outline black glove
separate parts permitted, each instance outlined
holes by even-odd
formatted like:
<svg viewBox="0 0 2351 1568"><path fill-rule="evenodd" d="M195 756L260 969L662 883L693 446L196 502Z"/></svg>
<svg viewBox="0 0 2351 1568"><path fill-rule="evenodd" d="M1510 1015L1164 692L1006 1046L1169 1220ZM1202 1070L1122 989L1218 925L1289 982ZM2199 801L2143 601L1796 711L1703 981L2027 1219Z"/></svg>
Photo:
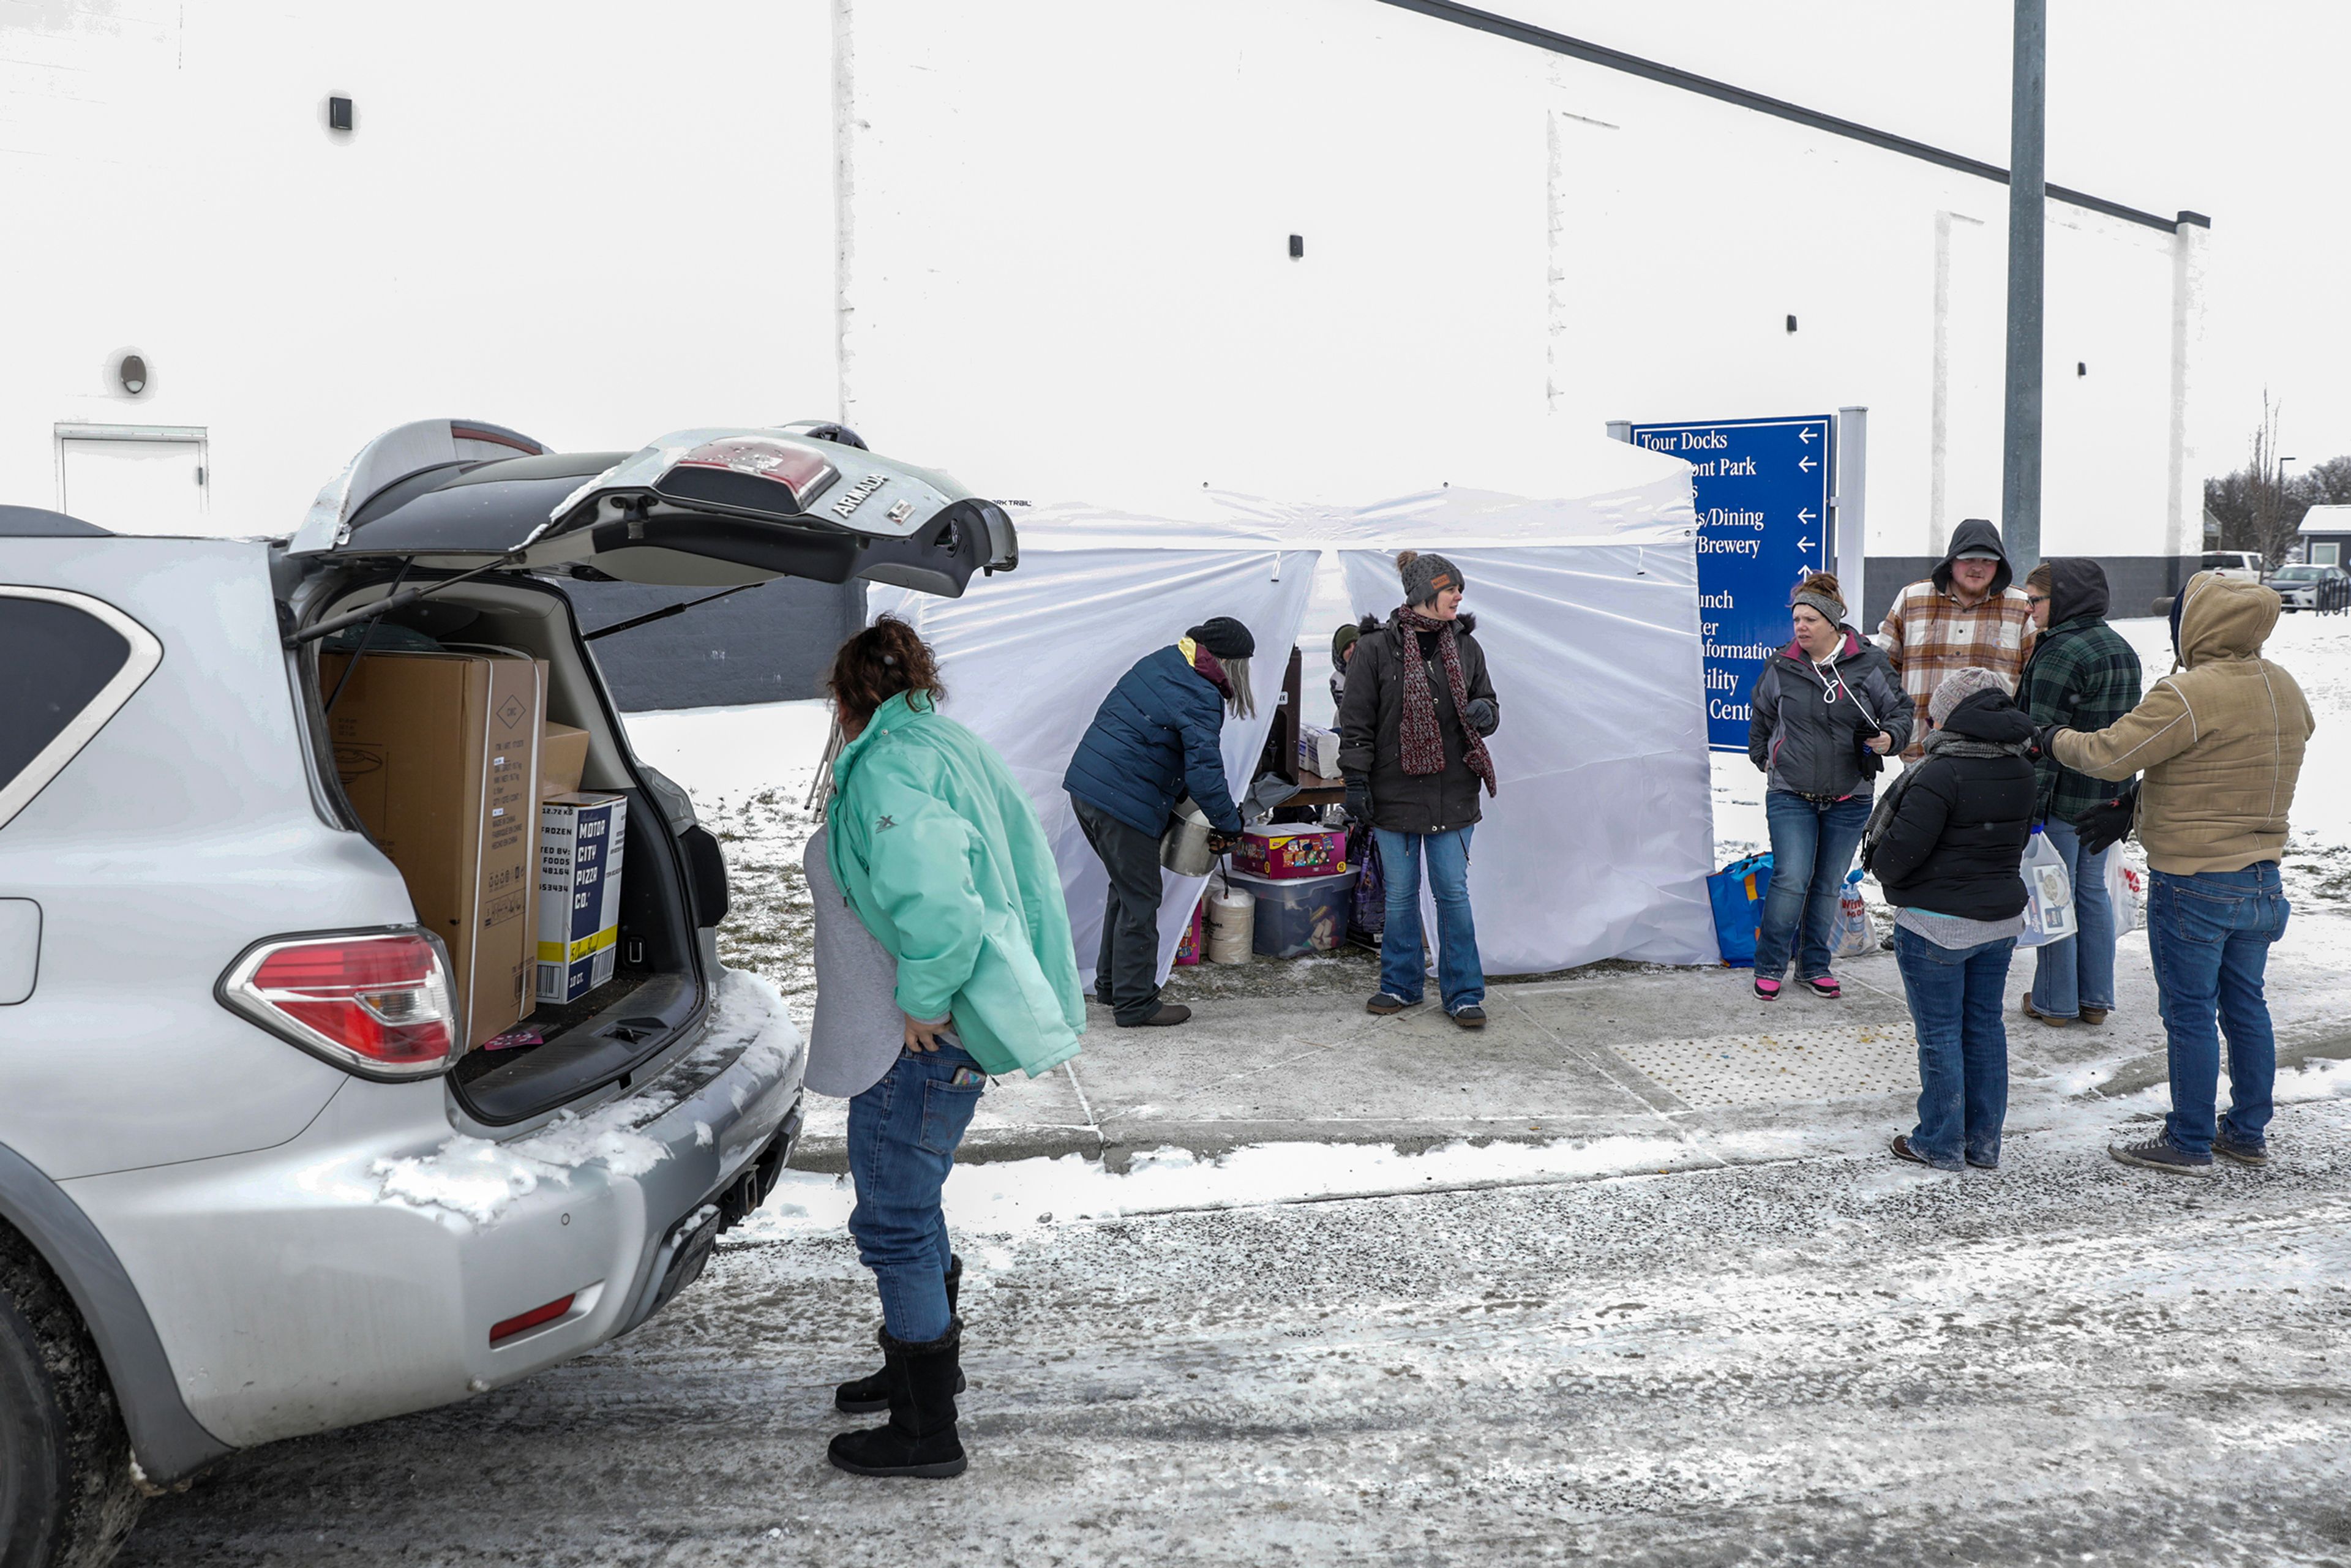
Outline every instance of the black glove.
<svg viewBox="0 0 2351 1568"><path fill-rule="evenodd" d="M1351 821L1367 825L1372 821L1372 797L1368 776L1358 773L1345 774L1345 812Z"/></svg>
<svg viewBox="0 0 2351 1568"><path fill-rule="evenodd" d="M1863 779L1874 779L1882 773L1885 763L1885 756L1871 747L1870 742L1883 732L1855 730L1855 742L1858 770Z"/></svg>
<svg viewBox="0 0 2351 1568"><path fill-rule="evenodd" d="M2130 833L2135 821L2138 786L2134 781L2117 796L2085 814L2075 823L2083 852L2098 855Z"/></svg>
<svg viewBox="0 0 2351 1568"><path fill-rule="evenodd" d="M2033 756L2054 758L2055 755L2051 744L2052 737L2063 726L2053 724L2040 727L2036 729L2033 748Z"/></svg>
<svg viewBox="0 0 2351 1568"><path fill-rule="evenodd" d="M1240 835L1212 829L1207 836L1207 843L1211 854L1222 855L1232 849L1239 841Z"/></svg>
<svg viewBox="0 0 2351 1568"><path fill-rule="evenodd" d="M1482 737L1494 733L1499 724L1499 715L1493 701L1483 697L1477 697L1469 700L1465 710L1465 716L1471 727Z"/></svg>

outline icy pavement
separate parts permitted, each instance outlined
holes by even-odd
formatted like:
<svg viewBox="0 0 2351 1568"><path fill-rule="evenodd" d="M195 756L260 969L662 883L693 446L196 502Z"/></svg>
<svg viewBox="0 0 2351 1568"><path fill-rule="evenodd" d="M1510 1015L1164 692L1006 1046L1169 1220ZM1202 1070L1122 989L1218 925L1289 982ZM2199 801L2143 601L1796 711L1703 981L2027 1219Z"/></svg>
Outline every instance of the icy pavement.
<svg viewBox="0 0 2351 1568"><path fill-rule="evenodd" d="M961 1215L970 1389L962 1402L972 1471L951 1483L860 1480L824 1463L831 1384L872 1361L872 1288L827 1216L781 1217L747 1245L734 1235L702 1281L635 1337L463 1406L256 1451L150 1507L127 1563L884 1564L1493 1563L1593 1558L1622 1565L1793 1563L2346 1563L2351 1549L2351 1098L2298 1103L2280 1167L2194 1182L2126 1170L2103 1156L2104 1125L2064 1124L2011 1140L2001 1172L1943 1177L1868 1153L1369 1198L1238 1204L1098 1220L1029 1212L1034 1191ZM1259 1171L1268 1191L1313 1183L1295 1162ZM2294 1076L2296 1093L2332 1088L2332 1066Z"/></svg>

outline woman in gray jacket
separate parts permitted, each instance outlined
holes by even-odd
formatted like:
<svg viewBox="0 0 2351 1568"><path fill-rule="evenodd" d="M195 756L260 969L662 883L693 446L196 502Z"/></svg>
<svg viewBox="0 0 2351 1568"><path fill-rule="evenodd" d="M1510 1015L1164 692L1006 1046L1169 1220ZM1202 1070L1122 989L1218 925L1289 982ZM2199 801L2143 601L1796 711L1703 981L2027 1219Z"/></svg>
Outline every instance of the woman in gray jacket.
<svg viewBox="0 0 2351 1568"><path fill-rule="evenodd" d="M1750 756L1769 779L1766 810L1773 859L1771 883L1757 934L1753 989L1760 999L1776 1000L1794 946L1799 979L1817 995L1834 1000L1842 988L1831 971L1830 936L1842 887L1871 812L1875 777L1887 754L1900 750L1908 741L1913 713L1883 652L1844 623L1846 610L1834 575L1814 572L1800 583L1792 599L1792 641L1769 658L1750 694Z"/></svg>

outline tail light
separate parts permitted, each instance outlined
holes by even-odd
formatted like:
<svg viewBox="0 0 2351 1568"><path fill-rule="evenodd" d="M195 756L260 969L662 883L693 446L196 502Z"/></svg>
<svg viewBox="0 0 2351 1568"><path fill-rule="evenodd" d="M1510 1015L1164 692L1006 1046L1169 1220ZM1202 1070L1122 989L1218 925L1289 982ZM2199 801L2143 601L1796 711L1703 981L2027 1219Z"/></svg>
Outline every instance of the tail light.
<svg viewBox="0 0 2351 1568"><path fill-rule="evenodd" d="M438 945L420 931L298 936L269 939L247 948L223 976L216 991L221 1002L290 1042L364 1078L392 1081L426 1077L443 1071L462 1047L444 958Z"/></svg>

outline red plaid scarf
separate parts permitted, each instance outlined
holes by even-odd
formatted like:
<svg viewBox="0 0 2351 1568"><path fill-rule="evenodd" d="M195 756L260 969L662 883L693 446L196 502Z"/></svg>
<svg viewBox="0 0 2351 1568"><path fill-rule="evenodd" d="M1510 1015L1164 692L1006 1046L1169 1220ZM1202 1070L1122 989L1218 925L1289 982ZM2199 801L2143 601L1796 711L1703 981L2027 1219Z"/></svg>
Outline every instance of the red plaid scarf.
<svg viewBox="0 0 2351 1568"><path fill-rule="evenodd" d="M1398 608L1394 619L1403 643L1404 688L1400 717L1402 765L1406 775L1423 776L1442 773L1446 766L1443 742L1426 662L1421 655L1416 632L1435 632L1463 739L1464 760L1474 775L1483 782L1490 798L1499 794L1495 771L1483 738L1468 719L1468 700L1454 622L1424 616L1407 606Z"/></svg>

